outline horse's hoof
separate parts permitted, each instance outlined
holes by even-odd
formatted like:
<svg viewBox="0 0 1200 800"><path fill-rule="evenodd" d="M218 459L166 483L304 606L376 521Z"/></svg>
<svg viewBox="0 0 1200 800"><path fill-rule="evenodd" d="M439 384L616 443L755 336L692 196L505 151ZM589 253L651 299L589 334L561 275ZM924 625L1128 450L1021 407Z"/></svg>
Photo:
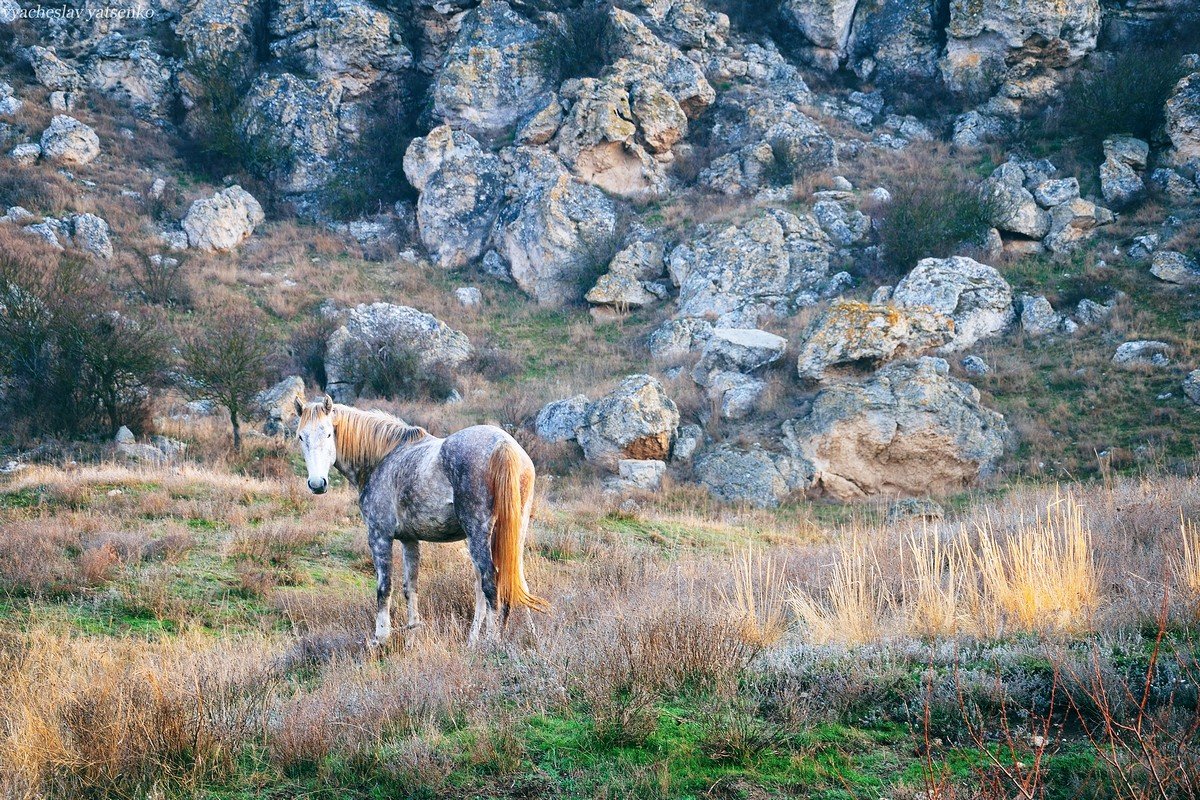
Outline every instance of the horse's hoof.
<svg viewBox="0 0 1200 800"><path fill-rule="evenodd" d="M415 622L405 625L405 629L410 631L425 627L425 624L423 620L419 620Z"/></svg>

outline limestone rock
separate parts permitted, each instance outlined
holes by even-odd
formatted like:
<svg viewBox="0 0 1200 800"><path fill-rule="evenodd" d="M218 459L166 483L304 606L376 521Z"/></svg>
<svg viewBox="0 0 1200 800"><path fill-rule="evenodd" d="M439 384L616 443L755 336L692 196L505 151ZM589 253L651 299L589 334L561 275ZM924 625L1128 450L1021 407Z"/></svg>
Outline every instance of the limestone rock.
<svg viewBox="0 0 1200 800"><path fill-rule="evenodd" d="M743 503L764 508L777 507L789 494L806 489L811 475L806 475L803 466L784 454L769 452L756 443L745 449L727 443L701 452L695 461L695 473L698 480L713 495L724 502Z"/></svg>
<svg viewBox="0 0 1200 800"><path fill-rule="evenodd" d="M1020 320L1022 329L1031 336L1038 337L1060 332L1064 321L1061 315L1056 312L1047 298L1043 296L1036 296L1024 295L1020 298L1021 314Z"/></svg>
<svg viewBox="0 0 1200 800"><path fill-rule="evenodd" d="M762 330L748 329L716 328L712 332L693 371L693 379L702 386L708 385L713 374L724 372L746 374L753 373L781 359L788 345L784 338Z"/></svg>
<svg viewBox="0 0 1200 800"><path fill-rule="evenodd" d="M1172 145L1171 155L1173 162L1181 164L1192 158L1200 157L1200 71L1196 71L1180 80L1166 104L1166 131Z"/></svg>
<svg viewBox="0 0 1200 800"><path fill-rule="evenodd" d="M813 467L813 490L842 500L878 494L922 496L957 492L992 471L1003 450L1007 427L1001 415L982 406L977 389L949 376L949 366L943 359L924 357L914 361L889 364L863 383L835 383L819 392L808 415L784 424L785 440L791 455Z"/></svg>
<svg viewBox="0 0 1200 800"><path fill-rule="evenodd" d="M586 278L600 271L612 255L617 222L616 209L612 201L599 189L574 178L554 155L534 148L519 148L513 156L513 179L505 191L510 201L504 208L497 225L497 247L509 262L511 275L520 288L543 305L558 305L578 300L587 285Z"/></svg>
<svg viewBox="0 0 1200 800"><path fill-rule="evenodd" d="M679 288L679 312L681 316L714 318L723 327L755 327L760 317L785 316L800 307L813 305L820 296L832 290L829 272L832 250L827 236L812 217L776 209L763 211L744 223L729 223L699 226L692 241L679 245L669 255L669 268L672 279Z"/></svg>
<svg viewBox="0 0 1200 800"><path fill-rule="evenodd" d="M1123 365L1147 365L1159 367L1167 366L1173 350L1171 346L1165 342L1152 340L1136 340L1123 343L1117 349L1112 359L1113 363Z"/></svg>
<svg viewBox="0 0 1200 800"><path fill-rule="evenodd" d="M705 377L706 396L715 404L721 419L738 420L749 416L756 408L768 385L762 378L733 371L719 371Z"/></svg>
<svg viewBox="0 0 1200 800"><path fill-rule="evenodd" d="M407 306L377 302L370 304L360 304L342 314L341 326L331 334L326 345L325 367L327 380L326 390L337 402L352 402L360 391L362 377L355 374L358 361L366 353L374 353L385 347L401 347L415 355L417 369L426 372L455 370L474 353L468 337L431 315Z"/></svg>
<svg viewBox="0 0 1200 800"><path fill-rule="evenodd" d="M968 375L975 376L980 376L985 375L991 372L991 367L981 358L973 354L962 359L961 364L964 370Z"/></svg>
<svg viewBox="0 0 1200 800"><path fill-rule="evenodd" d="M181 224L186 233L189 246L208 252L231 252L253 233L254 229L266 219L263 210L255 198L239 186L234 184L211 197L194 201Z"/></svg>
<svg viewBox="0 0 1200 800"><path fill-rule="evenodd" d="M929 0L906 0L902 3L891 0L857 0L846 53L849 67L862 79L875 81L879 85L899 84L908 81L933 79L938 71L937 61L942 47L943 28L939 3Z"/></svg>
<svg viewBox="0 0 1200 800"><path fill-rule="evenodd" d="M1044 208L1049 209L1078 198L1081 194L1077 178L1071 177L1064 179L1054 179L1043 181L1036 186L1033 192L1034 199Z"/></svg>
<svg viewBox="0 0 1200 800"><path fill-rule="evenodd" d="M608 270L586 294L585 299L592 305L609 306L619 310L638 308L655 303L659 298L646 284L662 276L665 270L664 247L660 241L639 241L631 244L618 252L609 265Z"/></svg>
<svg viewBox="0 0 1200 800"><path fill-rule="evenodd" d="M648 341L649 350L654 359L660 361L676 361L703 347L712 335L713 323L701 318L681 318L667 321L650 334Z"/></svg>
<svg viewBox="0 0 1200 800"><path fill-rule="evenodd" d="M52 50L42 46L34 45L29 49L29 59L38 83L53 91L76 91L84 87L84 80L76 68L62 59Z"/></svg>
<svg viewBox="0 0 1200 800"><path fill-rule="evenodd" d="M1050 231L1051 221L1050 215L1036 201L1033 195L1025 187L1026 175L1019 165L1010 161L997 168L981 187L981 193L988 204L991 216L991 223L1000 230L1019 234L1034 239L1041 239Z"/></svg>
<svg viewBox="0 0 1200 800"><path fill-rule="evenodd" d="M461 287L454 290L454 296L459 305L465 309L476 309L482 306L482 295L480 291L477 287Z"/></svg>
<svg viewBox="0 0 1200 800"><path fill-rule="evenodd" d="M844 247L861 242L870 231L871 221L857 208L847 208L846 204L830 200L820 200L813 205L813 213L821 226L835 244Z"/></svg>
<svg viewBox="0 0 1200 800"><path fill-rule="evenodd" d="M420 238L434 263L444 269L461 268L482 254L500 210L503 193L503 179L500 161L496 156L484 152L477 141L467 134L443 125L411 143L404 157L404 171L409 181L420 193L417 205L417 221Z"/></svg>
<svg viewBox="0 0 1200 800"><path fill-rule="evenodd" d="M1185 395L1192 403L1200 405L1200 369L1190 371L1183 382L1182 388Z"/></svg>
<svg viewBox="0 0 1200 800"><path fill-rule="evenodd" d="M624 379L616 389L589 405L583 424L578 431L577 437L588 461L613 470L621 458L666 460L670 455L673 436L679 421L679 413L675 404L667 395L658 379L646 375L633 375Z"/></svg>
<svg viewBox="0 0 1200 800"><path fill-rule="evenodd" d="M438 74L433 89L434 115L458 130L464 131L484 144L492 146L512 136L519 122L540 107L542 96L549 88L541 55L543 37L537 26L519 14L504 0L484 0L479 6L467 14Z"/></svg>
<svg viewBox="0 0 1200 800"><path fill-rule="evenodd" d="M535 433L542 439L552 442L572 441L576 439L578 431L583 425L590 401L586 395L580 394L569 398L548 403L537 414L534 424Z"/></svg>
<svg viewBox="0 0 1200 800"><path fill-rule="evenodd" d="M167 59L155 50L150 41L143 39L131 42L118 33L108 35L96 45L86 71L88 83L93 88L135 109L158 112L171 100L173 71Z"/></svg>
<svg viewBox="0 0 1200 800"><path fill-rule="evenodd" d="M238 122L240 134L265 154L256 168L271 170L270 178L285 192L295 193L316 191L322 188L331 175L331 158L339 142L339 114L343 92L339 85L329 80L304 80L290 73L262 74L255 80L241 106Z"/></svg>
<svg viewBox="0 0 1200 800"><path fill-rule="evenodd" d="M181 9L175 31L184 48L187 62L204 71L233 70L233 78L245 77L255 66L257 45L264 37L265 17L260 0L187 0Z"/></svg>
<svg viewBox="0 0 1200 800"><path fill-rule="evenodd" d="M799 378L820 381L831 366L868 362L877 366L900 357L918 355L947 343L953 336L954 324L947 315L919 306L910 308L837 300L812 323L804 335L797 362Z"/></svg>
<svg viewBox="0 0 1200 800"><path fill-rule="evenodd" d="M706 78L703 70L676 47L658 38L637 16L615 6L610 11L608 54L614 61L610 71L630 86L651 79L662 85L689 119L695 119L713 103L716 93Z"/></svg>
<svg viewBox="0 0 1200 800"><path fill-rule="evenodd" d="M86 165L100 155L100 145L98 136L92 128L70 116L56 115L42 134L40 142L42 157L52 161L68 165Z"/></svg>
<svg viewBox="0 0 1200 800"><path fill-rule="evenodd" d="M1015 0L950 0L945 52L940 65L944 79L953 90L989 93L1004 84L1011 97L1043 92L1037 81L1052 82L1056 77L1054 70L1070 66L1095 49L1101 23L1100 0L1064 0L1060 2L1019 2Z"/></svg>
<svg viewBox="0 0 1200 800"><path fill-rule="evenodd" d="M965 257L955 256L945 259L923 259L895 288L891 301L897 306L909 309L927 309L950 317L954 324L952 338L941 349L946 352L961 350L1005 330L1014 319L1012 289L995 269Z"/></svg>
<svg viewBox="0 0 1200 800"><path fill-rule="evenodd" d="M288 376L270 388L259 393L254 399L255 409L259 417L265 422L264 433L271 435L285 434L290 428L290 423L296 416L294 400L298 399L302 401L306 400L304 380L298 376Z"/></svg>
<svg viewBox="0 0 1200 800"><path fill-rule="evenodd" d="M852 22L854 18L857 0L785 0L780 7L783 15L813 47L808 60L832 72L837 69L848 48Z"/></svg>
<svg viewBox="0 0 1200 800"><path fill-rule="evenodd" d="M1145 185L1138 171L1145 168L1149 153L1149 146L1145 141L1128 136L1114 136L1105 140L1103 144L1105 159L1100 168L1101 191L1106 202L1116 208L1121 208L1131 205L1144 195Z"/></svg>
<svg viewBox="0 0 1200 800"><path fill-rule="evenodd" d="M270 29L273 39L269 45L272 56L303 66L303 73L336 83L348 98L363 94L387 75L396 74L412 65L412 54L403 44L401 20L363 0L284 0L271 5Z"/></svg>
<svg viewBox="0 0 1200 800"><path fill-rule="evenodd" d="M655 491L659 489L666 471L666 463L660 460L648 459L622 459L617 462L618 471L617 484L620 489L626 490Z"/></svg>
<svg viewBox="0 0 1200 800"><path fill-rule="evenodd" d="M1163 281L1170 283L1184 285L1200 285L1200 264L1185 254L1174 251L1161 250L1154 253L1152 260L1151 274Z"/></svg>
<svg viewBox="0 0 1200 800"><path fill-rule="evenodd" d="M21 166L28 166L34 164L41 155L41 146L36 143L23 143L14 146L8 153L8 158L12 161Z"/></svg>
<svg viewBox="0 0 1200 800"><path fill-rule="evenodd" d="M91 213L75 214L71 219L72 231L72 241L75 246L101 259L108 260L113 257L114 251L110 236L110 228L105 220Z"/></svg>
<svg viewBox="0 0 1200 800"><path fill-rule="evenodd" d="M1082 198L1078 198L1054 207L1051 211L1051 225L1050 230L1043 242L1046 248L1057 254L1069 253L1076 249L1084 242L1094 235L1096 227L1109 224L1116 218L1111 211Z"/></svg>

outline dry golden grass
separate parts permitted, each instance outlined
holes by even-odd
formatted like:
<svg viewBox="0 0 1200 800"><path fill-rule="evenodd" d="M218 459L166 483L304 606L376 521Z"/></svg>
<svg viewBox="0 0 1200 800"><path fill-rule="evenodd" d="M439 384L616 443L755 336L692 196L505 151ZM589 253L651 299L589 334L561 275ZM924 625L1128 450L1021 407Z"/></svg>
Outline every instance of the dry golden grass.
<svg viewBox="0 0 1200 800"><path fill-rule="evenodd" d="M752 644L765 645L774 644L785 634L787 626L785 584L782 569L773 556L747 548L732 562L733 582L732 591L723 591L721 595L733 621L739 628L743 637Z"/></svg>
<svg viewBox="0 0 1200 800"><path fill-rule="evenodd" d="M884 615L889 603L888 592L882 580L879 565L869 545L858 532L854 532L837 548L834 562L828 566L829 582L825 601L821 602L805 589L793 588L791 599L794 614L810 640L817 643L861 644L877 640L884 632Z"/></svg>

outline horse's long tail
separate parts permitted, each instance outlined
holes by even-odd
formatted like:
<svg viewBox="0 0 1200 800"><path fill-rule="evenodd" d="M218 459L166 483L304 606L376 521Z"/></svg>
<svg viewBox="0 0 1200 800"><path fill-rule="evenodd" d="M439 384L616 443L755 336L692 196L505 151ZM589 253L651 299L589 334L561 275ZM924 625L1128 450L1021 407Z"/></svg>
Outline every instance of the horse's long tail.
<svg viewBox="0 0 1200 800"><path fill-rule="evenodd" d="M531 505L534 479L533 469L526 466L517 447L512 442L504 442L491 456L487 470L487 480L493 499L493 529L491 545L492 560L496 571L497 602L508 607L524 606L544 612L548 606L546 601L531 594L525 580L523 568L524 525L527 507Z"/></svg>

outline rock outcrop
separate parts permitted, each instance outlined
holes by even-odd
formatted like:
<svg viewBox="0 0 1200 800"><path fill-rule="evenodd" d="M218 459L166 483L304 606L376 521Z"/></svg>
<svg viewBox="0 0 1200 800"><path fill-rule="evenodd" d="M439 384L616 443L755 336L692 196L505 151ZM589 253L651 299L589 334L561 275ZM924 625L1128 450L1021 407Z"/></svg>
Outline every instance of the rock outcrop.
<svg viewBox="0 0 1200 800"><path fill-rule="evenodd" d="M908 307L837 300L813 322L803 336L797 361L797 373L801 379L820 381L825 375L826 371L833 366L867 364L876 367L898 358L916 356L946 344L954 336L954 323L947 315L920 306Z"/></svg>
<svg viewBox="0 0 1200 800"><path fill-rule="evenodd" d="M602 191L573 177L553 154L531 148L519 148L513 155L512 180L505 192L508 201L500 215L495 236L498 250L507 260L512 278L520 288L542 305L559 305L578 300L588 287L588 279L601 271L615 253L617 218L615 205Z"/></svg>
<svg viewBox="0 0 1200 800"><path fill-rule="evenodd" d="M420 238L435 265L445 269L459 268L480 257L498 216L502 200L504 183L499 158L485 151L476 140L467 134L443 125L434 129L426 136L412 140L404 158L404 172L409 181L420 193L417 205L417 223Z"/></svg>
<svg viewBox="0 0 1200 800"><path fill-rule="evenodd" d="M624 379L616 389L589 405L584 421L576 435L588 461L615 471L620 459L666 460L670 457L672 441L679 422L679 411L656 378L646 375L633 375Z"/></svg>
<svg viewBox="0 0 1200 800"><path fill-rule="evenodd" d="M893 304L906 309L924 309L948 316L953 322L953 336L942 348L942 352L951 352L968 348L980 340L1003 332L1015 318L1011 287L995 269L966 257L955 256L944 259L924 259L896 285L891 298Z"/></svg>
<svg viewBox="0 0 1200 800"><path fill-rule="evenodd" d="M433 87L434 115L454 128L465 132L487 146L498 145L513 135L519 122L544 104L543 94L549 89L544 61L545 37L535 24L517 13L504 0L485 0L466 14Z"/></svg>
<svg viewBox="0 0 1200 800"><path fill-rule="evenodd" d="M279 188L288 193L312 192L322 189L331 175L331 159L341 139L339 116L343 93L341 86L330 80L306 80L285 72L278 74L263 74L256 79L242 103L238 120L239 130L254 154L256 168L265 172Z"/></svg>
<svg viewBox="0 0 1200 800"><path fill-rule="evenodd" d="M422 372L452 371L473 355L473 349L467 336L431 315L407 306L377 302L370 304L362 304L346 311L341 317L341 325L330 336L326 345L326 390L337 402L352 402L361 390L364 377L359 371L364 357L376 354L385 348L401 348L413 356L416 369Z"/></svg>
<svg viewBox="0 0 1200 800"><path fill-rule="evenodd" d="M99 138L91 127L70 116L64 115L56 115L41 136L40 144L42 157L50 161L70 166L80 166L88 164L95 160L101 153Z"/></svg>
<svg viewBox="0 0 1200 800"><path fill-rule="evenodd" d="M586 395L580 394L572 397L547 403L538 413L534 422L535 433L541 438L550 442L560 442L576 440L579 429L583 426L590 402Z"/></svg>
<svg viewBox="0 0 1200 800"><path fill-rule="evenodd" d="M1166 131L1172 146L1170 157L1175 163L1182 164L1193 158L1200 158L1200 70L1190 74L1180 80L1166 104Z"/></svg>
<svg viewBox="0 0 1200 800"><path fill-rule="evenodd" d="M229 252L237 248L266 219L262 209L255 198L239 186L234 184L211 197L199 199L193 202L181 224L186 233L189 246L208 252Z"/></svg>
<svg viewBox="0 0 1200 800"><path fill-rule="evenodd" d="M672 280L679 288L679 316L714 318L718 325L729 327L756 327L761 318L785 316L799 308L815 304L820 297L836 292L840 285L829 277L832 249L827 236L813 217L806 214L799 216L783 210L774 209L761 212L746 222L698 226L694 239L675 248L669 256L669 269Z"/></svg>
<svg viewBox="0 0 1200 800"><path fill-rule="evenodd" d="M803 464L785 454L766 451L759 443L746 447L723 444L701 452L696 458L694 467L696 478L712 495L725 502L742 503L764 508L776 507L791 494L806 489L812 476L805 472Z"/></svg>
<svg viewBox="0 0 1200 800"><path fill-rule="evenodd" d="M991 472L1003 452L1007 428L1002 416L982 406L977 389L949 376L949 365L940 358L923 357L914 361L891 363L863 382L833 383L818 394L808 415L784 424L785 441L792 456L811 466L812 491L842 500L878 494L919 496L957 492Z"/></svg>

